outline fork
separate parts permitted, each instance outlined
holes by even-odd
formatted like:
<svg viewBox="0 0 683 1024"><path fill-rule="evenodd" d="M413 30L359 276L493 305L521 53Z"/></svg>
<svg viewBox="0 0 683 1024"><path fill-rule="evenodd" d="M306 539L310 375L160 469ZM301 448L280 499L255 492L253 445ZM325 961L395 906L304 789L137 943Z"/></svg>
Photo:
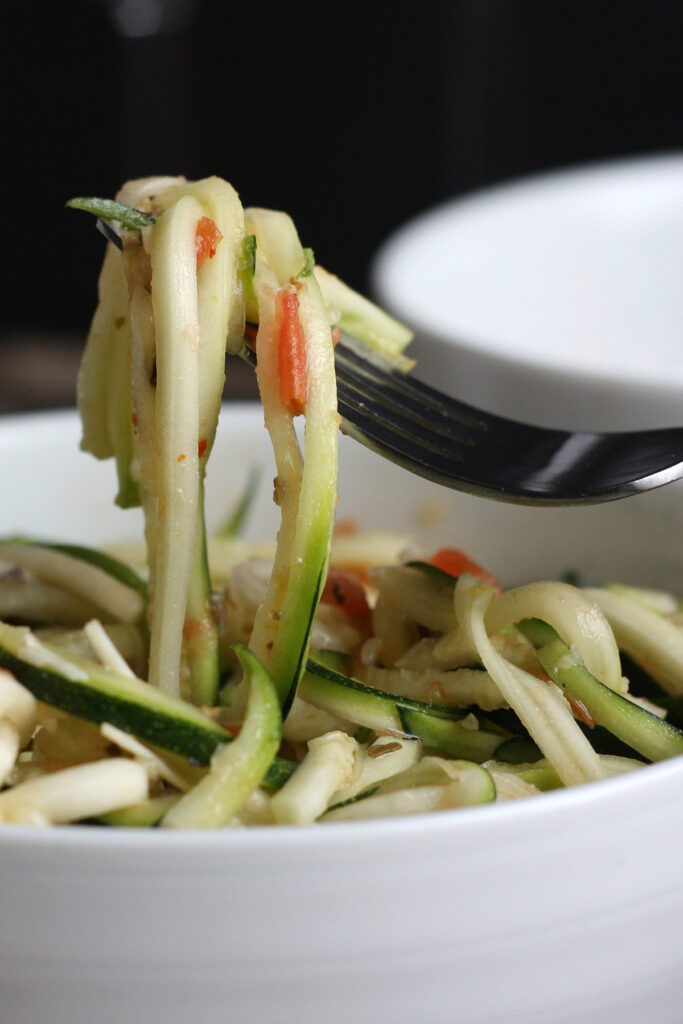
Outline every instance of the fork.
<svg viewBox="0 0 683 1024"><path fill-rule="evenodd" d="M624 497L658 487L683 477L683 427L611 433L565 431L521 423L474 408L394 369L388 361L345 337L335 349L338 400L343 432L371 450L414 473L448 487L487 498L518 504L557 505L593 504ZM256 362L254 351L245 344L239 355L252 365Z"/></svg>
<svg viewBox="0 0 683 1024"><path fill-rule="evenodd" d="M453 489L514 504L557 506L591 504L622 498L658 487L683 477L683 427L627 432L573 432L526 424L486 412L443 394L407 374L397 371L388 360L345 337L335 348L338 400L343 432L376 453L414 473ZM105 237L121 248L121 239L109 225L99 219L96 224ZM245 343L238 354L254 367L256 362L254 350Z"/></svg>

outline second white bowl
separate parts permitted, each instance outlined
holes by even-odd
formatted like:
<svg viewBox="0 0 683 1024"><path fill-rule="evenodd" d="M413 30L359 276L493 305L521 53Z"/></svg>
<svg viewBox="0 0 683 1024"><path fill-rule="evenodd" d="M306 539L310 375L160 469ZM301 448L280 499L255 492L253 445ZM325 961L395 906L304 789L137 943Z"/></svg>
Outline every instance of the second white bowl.
<svg viewBox="0 0 683 1024"><path fill-rule="evenodd" d="M441 205L408 223L385 242L374 263L374 285L380 301L417 330L413 353L418 361L416 376L473 404L514 418L570 429L634 429L683 423L683 155L672 155L591 166L522 180Z"/></svg>

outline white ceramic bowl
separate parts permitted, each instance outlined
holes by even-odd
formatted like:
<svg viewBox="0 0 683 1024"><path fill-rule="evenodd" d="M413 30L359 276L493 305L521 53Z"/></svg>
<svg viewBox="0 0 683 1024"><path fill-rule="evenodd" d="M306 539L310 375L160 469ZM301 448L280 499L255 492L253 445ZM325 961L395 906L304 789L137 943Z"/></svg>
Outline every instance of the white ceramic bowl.
<svg viewBox="0 0 683 1024"><path fill-rule="evenodd" d="M577 168L518 181L446 203L414 219L388 239L375 259L373 277L378 299L418 331L413 353L418 361L417 376L480 407L517 418L563 428L621 429L682 424L683 418L683 154L674 154Z"/></svg>
<svg viewBox="0 0 683 1024"><path fill-rule="evenodd" d="M77 827L43 830L6 826L0 830L0 1019L3 1024L203 1024L226 1019L238 1024L343 1024L384 1020L397 1024L657 1024L680 1024L680 952L683 941L683 758L617 779L512 804L378 822L188 834L102 830ZM593 509L517 510L438 490L343 442L340 515L356 514L367 525L406 529L431 543L460 545L510 582L574 567L592 576L678 584L683 580L680 520L661 520L660 492ZM87 542L136 535L138 516L112 508L113 469L76 452L79 430L73 413L0 420L0 454L4 475L0 533L16 530ZM212 460L209 489L211 516L217 521L243 485L249 463L270 461L259 408L243 405L227 411ZM268 499L271 473L267 470L253 532L273 531L277 519Z"/></svg>

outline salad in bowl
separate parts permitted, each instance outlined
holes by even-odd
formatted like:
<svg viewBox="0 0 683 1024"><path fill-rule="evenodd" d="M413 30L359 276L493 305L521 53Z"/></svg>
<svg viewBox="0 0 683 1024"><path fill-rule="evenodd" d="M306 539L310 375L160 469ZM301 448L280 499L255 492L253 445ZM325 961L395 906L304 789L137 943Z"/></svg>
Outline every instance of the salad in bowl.
<svg viewBox="0 0 683 1024"><path fill-rule="evenodd" d="M227 181L160 177L127 182L116 200L72 200L110 225L97 306L82 363L78 395L84 451L116 464L118 507L143 509L144 543L119 551L20 534L2 539L0 598L0 823L27 825L86 823L99 826L194 829L313 824L398 816L512 800L627 773L683 753L683 609L676 593L631 584L583 585L568 577L506 587L459 546L398 545L389 534L368 534L352 523L336 520L339 419L336 408L334 348L342 330L406 368L410 332L316 264L286 213L243 206ZM275 461L273 499L281 514L277 537L266 550L239 537L253 488L250 483L218 531L208 531L204 511L205 481L221 408L226 356L247 346L254 350L263 414Z"/></svg>

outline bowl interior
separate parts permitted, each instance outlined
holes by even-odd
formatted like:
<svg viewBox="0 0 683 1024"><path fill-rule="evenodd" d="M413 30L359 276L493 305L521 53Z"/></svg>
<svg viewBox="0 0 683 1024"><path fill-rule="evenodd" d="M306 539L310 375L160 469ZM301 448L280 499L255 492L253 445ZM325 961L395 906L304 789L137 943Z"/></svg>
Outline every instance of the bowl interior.
<svg viewBox="0 0 683 1024"><path fill-rule="evenodd" d="M395 1024L452 1024L454 1004L467 1024L519 1024L532 1020L571 1024L581 1017L603 1024L639 1024L647 1018L673 1024L680 973L680 804L681 758L621 778L505 805L330 827L227 830L172 834L168 831L10 828L3 834L0 909L13 926L0 934L0 987L17 1020L54 1024L96 1019L104 1024L183 1024L190 1014L197 1024L218 1020L228 1004L237 1024L364 1020L388 1015ZM683 566L676 522L663 516L658 492L600 508L559 511L516 509L444 491L386 463L342 438L339 515L352 516L366 527L399 530L429 548L448 543L464 547L510 583L575 567L590 577L675 584ZM0 533L19 532L88 543L139 537L138 514L113 508L114 468L78 452L78 416L68 412L0 419L0 447L7 483L0 509ZM251 465L262 466L260 496L249 526L251 535L274 537L278 518L271 500L273 465L259 405L226 408L208 472L209 523L218 525L242 491Z"/></svg>

